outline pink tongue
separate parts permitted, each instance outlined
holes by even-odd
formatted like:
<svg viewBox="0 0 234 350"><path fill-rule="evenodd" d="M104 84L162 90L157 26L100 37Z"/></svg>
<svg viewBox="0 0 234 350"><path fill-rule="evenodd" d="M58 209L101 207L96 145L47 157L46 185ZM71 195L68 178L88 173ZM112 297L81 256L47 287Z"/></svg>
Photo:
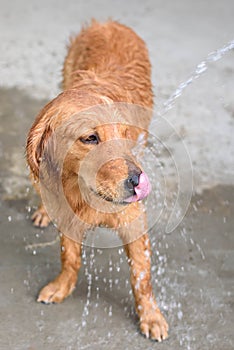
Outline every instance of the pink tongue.
<svg viewBox="0 0 234 350"><path fill-rule="evenodd" d="M134 188L136 194L126 199L125 201L131 203L129 202L134 202L139 201L146 197L150 192L151 190L151 186L148 177L145 173L141 173L140 177L139 178L139 184Z"/></svg>

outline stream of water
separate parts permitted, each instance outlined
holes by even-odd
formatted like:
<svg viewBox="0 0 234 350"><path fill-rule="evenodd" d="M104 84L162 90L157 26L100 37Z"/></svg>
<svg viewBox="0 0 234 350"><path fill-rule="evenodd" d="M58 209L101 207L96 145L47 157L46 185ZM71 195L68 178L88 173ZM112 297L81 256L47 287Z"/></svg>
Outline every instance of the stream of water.
<svg viewBox="0 0 234 350"><path fill-rule="evenodd" d="M226 54L233 49L234 49L234 40L233 40L228 43L222 47L208 54L207 58L198 64L193 72L188 78L188 79L181 83L179 85L176 89L170 96L163 104L163 106L160 112L159 113L161 116L166 114L173 107L175 102L182 94L187 87L192 84L193 80L194 81L203 75L211 64L219 60Z"/></svg>

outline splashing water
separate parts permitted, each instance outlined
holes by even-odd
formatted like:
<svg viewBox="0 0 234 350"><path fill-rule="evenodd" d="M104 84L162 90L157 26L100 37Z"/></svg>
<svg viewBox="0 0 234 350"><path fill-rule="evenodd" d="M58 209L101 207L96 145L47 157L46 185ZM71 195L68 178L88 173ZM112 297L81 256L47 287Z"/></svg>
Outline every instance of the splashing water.
<svg viewBox="0 0 234 350"><path fill-rule="evenodd" d="M85 274L87 281L88 286L87 293L87 298L84 307L82 315L82 319L81 323L82 327L85 327L87 323L87 318L89 314L89 310L91 302L92 285L94 268L95 262L95 252L93 247L91 250L89 261L89 266L87 265L87 261L86 250L83 249L82 254L82 259L85 266Z"/></svg>
<svg viewBox="0 0 234 350"><path fill-rule="evenodd" d="M211 63L220 60L225 54L234 49L234 39L227 44L223 46L223 47L212 52L207 56L207 58L197 65L195 71L191 74L187 80L181 83L178 87L171 95L166 102L163 103L163 107L161 112L158 114L161 115L161 116L165 114L173 107L176 100L177 98L181 96L183 92L192 82L200 77L208 68Z"/></svg>
<svg viewBox="0 0 234 350"><path fill-rule="evenodd" d="M155 154L154 150L160 142L163 145L162 150L170 153L168 158L163 157L163 161L166 165L167 169L166 172L162 173L163 177L159 187L161 189L162 184L166 185L164 190L167 190L167 184L169 184L171 180L168 171L169 168L174 169L170 172L173 176L172 182L177 185L177 191L168 191L168 195L174 193L174 200L172 203L171 198L167 197L167 191L164 193L165 203L166 205L160 213L160 219L155 221L157 224L162 223L162 216L166 217L167 222L165 231L170 234L183 219L191 200L193 189L193 169L190 156L184 143L180 136L169 120L165 119L165 114L171 109L172 109L176 101L182 94L189 85L207 71L209 65L221 59L227 53L234 49L234 39L221 48L212 52L201 62L197 65L193 73L183 82L179 86L163 104L157 113L156 118L153 118L151 125L152 130L157 130L157 134L152 133L153 137L150 151ZM171 142L177 143L177 150L171 152ZM161 158L156 155L156 159ZM158 173L157 171L157 178L159 178ZM146 162L148 166L148 158Z"/></svg>

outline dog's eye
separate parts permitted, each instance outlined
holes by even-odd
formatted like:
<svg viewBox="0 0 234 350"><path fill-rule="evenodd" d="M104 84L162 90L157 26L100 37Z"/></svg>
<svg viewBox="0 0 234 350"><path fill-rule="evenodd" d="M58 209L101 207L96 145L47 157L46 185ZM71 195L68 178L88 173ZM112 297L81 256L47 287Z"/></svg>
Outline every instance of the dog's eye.
<svg viewBox="0 0 234 350"><path fill-rule="evenodd" d="M86 137L81 137L80 139L82 143L87 144L97 144L99 143L99 139L98 135L94 134L92 134Z"/></svg>

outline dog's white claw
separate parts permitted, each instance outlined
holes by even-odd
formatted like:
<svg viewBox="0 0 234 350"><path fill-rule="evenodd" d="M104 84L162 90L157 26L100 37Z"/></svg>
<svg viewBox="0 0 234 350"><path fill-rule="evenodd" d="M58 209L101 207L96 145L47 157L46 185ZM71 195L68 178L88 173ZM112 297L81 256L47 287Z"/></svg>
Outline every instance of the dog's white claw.
<svg viewBox="0 0 234 350"><path fill-rule="evenodd" d="M145 323L141 323L140 327L141 331L142 334L145 335L146 338L148 339L150 335L149 328L149 326Z"/></svg>

